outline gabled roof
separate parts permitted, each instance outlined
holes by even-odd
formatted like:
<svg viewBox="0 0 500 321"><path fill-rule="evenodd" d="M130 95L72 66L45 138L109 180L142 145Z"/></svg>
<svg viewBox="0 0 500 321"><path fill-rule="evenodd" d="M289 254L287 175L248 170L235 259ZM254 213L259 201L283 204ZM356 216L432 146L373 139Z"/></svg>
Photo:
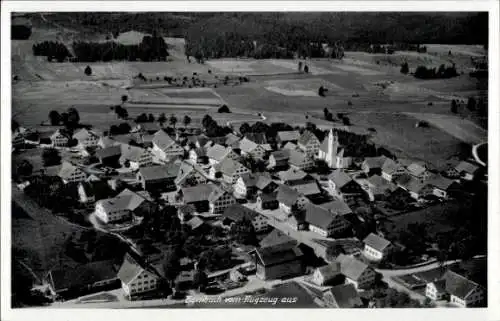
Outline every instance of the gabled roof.
<svg viewBox="0 0 500 321"><path fill-rule="evenodd" d="M443 278L445 279L446 285L446 291L450 294L458 297L464 299L475 289L480 286L478 284L452 271L448 270L445 274Z"/></svg>
<svg viewBox="0 0 500 321"><path fill-rule="evenodd" d="M203 148L194 148L196 149L191 149L190 152L191 154L191 152L196 153L197 158L198 157L202 157L207 156L207 151Z"/></svg>
<svg viewBox="0 0 500 321"><path fill-rule="evenodd" d="M351 308L362 307L363 305L360 297L353 284L344 284L342 285L338 285L333 287L329 289L327 293L331 294L335 300L339 308Z"/></svg>
<svg viewBox="0 0 500 321"><path fill-rule="evenodd" d="M229 158L224 158L222 161L214 166L216 171L219 171L226 175L231 176L235 174L238 168L243 167L244 167L242 164Z"/></svg>
<svg viewBox="0 0 500 321"><path fill-rule="evenodd" d="M81 169L74 165L70 163L65 161L64 163L63 161L61 168L58 173L58 176L64 179L71 177L71 176L75 171L79 171L82 172Z"/></svg>
<svg viewBox="0 0 500 321"><path fill-rule="evenodd" d="M293 165L299 166L309 161L309 158L307 154L303 152L295 150L290 150L289 155L289 163Z"/></svg>
<svg viewBox="0 0 500 321"><path fill-rule="evenodd" d="M418 179L412 176L408 175L403 175L396 179L396 181L397 185L411 192L419 193L418 192L427 184L423 182L422 182Z"/></svg>
<svg viewBox="0 0 500 321"><path fill-rule="evenodd" d="M70 138L68 134L65 130L61 129L57 129L50 137L50 138L54 138L59 136L63 136L63 137L68 139Z"/></svg>
<svg viewBox="0 0 500 321"><path fill-rule="evenodd" d="M397 170L402 168L403 166L395 161L389 158L387 158L384 162L381 169L382 169L383 172L388 174L390 175L394 174Z"/></svg>
<svg viewBox="0 0 500 321"><path fill-rule="evenodd" d="M56 291L74 287L79 287L93 284L93 283L106 280L110 280L116 278L116 271L113 260L108 260L104 261L99 261L86 263L70 268L63 267L59 269L51 270L51 281L53 281L54 290Z"/></svg>
<svg viewBox="0 0 500 321"><path fill-rule="evenodd" d="M118 277L123 283L128 284L136 278L144 269L135 259L133 259L131 255L127 253L125 256L124 260L118 272Z"/></svg>
<svg viewBox="0 0 500 321"><path fill-rule="evenodd" d="M294 307L308 309L321 307L317 300L318 296L313 290L313 288L308 287L300 282L294 281L283 283L276 286L270 290L266 293L261 296L271 298L279 298L276 305L272 305L284 308L290 308L290 304L280 300L280 298L290 297L291 298L296 298L297 302L293 304Z"/></svg>
<svg viewBox="0 0 500 321"><path fill-rule="evenodd" d="M196 216L190 219L190 220L185 223L190 226L192 230L194 230L198 228L204 224L204 221L200 218Z"/></svg>
<svg viewBox="0 0 500 321"><path fill-rule="evenodd" d="M246 173L241 175L241 178L246 187L256 187L261 190L265 188L271 183L273 182L269 174L264 172L265 173Z"/></svg>
<svg viewBox="0 0 500 321"><path fill-rule="evenodd" d="M233 147L233 145L235 145L240 141L240 137L237 136L232 133L230 133L226 135L225 145Z"/></svg>
<svg viewBox="0 0 500 321"><path fill-rule="evenodd" d="M293 246L269 246L271 247L259 248L254 250L261 260L264 266L274 265L277 264L284 263L301 258L303 254L301 250L297 247Z"/></svg>
<svg viewBox="0 0 500 321"><path fill-rule="evenodd" d="M383 165L387 158L386 156L380 156L376 157L366 157L363 163L363 164L367 166L371 169L382 168Z"/></svg>
<svg viewBox="0 0 500 321"><path fill-rule="evenodd" d="M183 194L184 202L186 203L190 203L202 201L213 201L225 193L217 186L213 184L200 184L192 187L183 188L181 189Z"/></svg>
<svg viewBox="0 0 500 321"><path fill-rule="evenodd" d="M328 179L334 182L336 186L337 189L339 189L346 185L348 183L352 181L352 178L348 175L342 170L340 169L335 169L328 177Z"/></svg>
<svg viewBox="0 0 500 321"><path fill-rule="evenodd" d="M100 138L98 143L104 148L108 148L108 147L120 145L121 144L110 137L109 136L105 136Z"/></svg>
<svg viewBox="0 0 500 321"><path fill-rule="evenodd" d="M397 185L393 183L388 181L379 175L373 175L367 179L368 185L369 185L371 190L374 195L384 194L386 190L393 191L397 189Z"/></svg>
<svg viewBox="0 0 500 321"><path fill-rule="evenodd" d="M291 168L287 170L279 172L278 175L281 181L285 182L289 181L300 180L304 179L308 174L300 169Z"/></svg>
<svg viewBox="0 0 500 321"><path fill-rule="evenodd" d="M276 191L269 193L263 193L257 196L261 198L262 202L272 201L277 200L277 193Z"/></svg>
<svg viewBox="0 0 500 321"><path fill-rule="evenodd" d="M103 208L107 211L120 210L126 210L133 211L139 207L142 203L148 201L144 197L136 193L129 190L130 189L126 189L113 198L103 199L98 201L98 203L102 204Z"/></svg>
<svg viewBox="0 0 500 321"><path fill-rule="evenodd" d="M479 168L480 167L476 165L466 161L463 161L459 163L455 168L459 173L464 172L470 174L474 174Z"/></svg>
<svg viewBox="0 0 500 321"><path fill-rule="evenodd" d="M318 138L310 131L307 130L303 132L303 134L299 137L298 142L298 144L304 145L304 146L308 144L310 141L314 140L318 141Z"/></svg>
<svg viewBox="0 0 500 321"><path fill-rule="evenodd" d="M427 169L423 165L416 163L411 163L407 168L408 172L412 175L415 176L419 176L423 174Z"/></svg>
<svg viewBox="0 0 500 321"><path fill-rule="evenodd" d="M283 149L284 150L275 151L271 153L270 157L272 157L277 161L288 160L289 158L289 150Z"/></svg>
<svg viewBox="0 0 500 321"><path fill-rule="evenodd" d="M87 129L84 128L73 134L73 138L78 140L78 141L87 139L92 137L96 138L100 137L97 134L92 131L87 130Z"/></svg>
<svg viewBox="0 0 500 321"><path fill-rule="evenodd" d="M331 201L326 203L325 203L318 205L320 206L335 214L340 215L344 215L352 213L352 211L348 204L343 201L343 200L339 199L335 199Z"/></svg>
<svg viewBox="0 0 500 321"><path fill-rule="evenodd" d="M291 131L281 131L277 132L277 138L282 142L294 141L298 140L300 136L300 132L295 130Z"/></svg>
<svg viewBox="0 0 500 321"><path fill-rule="evenodd" d="M317 183L318 182L313 181L312 182L308 182L299 184L295 184L291 186L291 187L299 193L305 195L305 196L309 196L321 194L321 191Z"/></svg>
<svg viewBox="0 0 500 321"><path fill-rule="evenodd" d="M174 179L178 175L181 165L178 163L171 162L164 165L154 166L142 167L138 170L140 174L146 181L151 180L169 179L168 178Z"/></svg>
<svg viewBox="0 0 500 321"><path fill-rule="evenodd" d="M210 140L207 136L202 134L203 135L189 136L187 138L188 143L198 143L200 147L204 147L209 141Z"/></svg>
<svg viewBox="0 0 500 321"><path fill-rule="evenodd" d="M82 187L84 191L87 196L96 196L96 200L100 198L105 197L111 193L110 188L107 182L99 180L95 180L91 181L87 181L81 182L78 185Z"/></svg>
<svg viewBox="0 0 500 321"><path fill-rule="evenodd" d="M175 142L165 131L161 130L159 130L154 134L152 142L162 150L164 150L173 145Z"/></svg>
<svg viewBox="0 0 500 321"><path fill-rule="evenodd" d="M148 153L149 152L145 149L137 146L134 146L126 144L122 144L121 147L121 159L123 159L131 161L139 161L141 157L144 153Z"/></svg>
<svg viewBox="0 0 500 321"><path fill-rule="evenodd" d="M277 246L281 245L286 246L293 246L297 245L297 241L284 233L277 229L274 229L265 237L261 240L259 244L261 248Z"/></svg>
<svg viewBox="0 0 500 321"><path fill-rule="evenodd" d="M448 179L440 175L438 175L434 177L427 181L427 185L428 184L437 188L445 191L448 190L449 187L455 183L455 181L450 179Z"/></svg>
<svg viewBox="0 0 500 321"><path fill-rule="evenodd" d="M231 152L231 148L229 147L225 147L223 146L218 144L214 144L214 145L208 148L207 147L207 152L206 154L208 157L217 161L221 161Z"/></svg>
<svg viewBox="0 0 500 321"><path fill-rule="evenodd" d="M182 184L189 176L190 175L197 172L201 174L204 171L199 166L195 164L191 164L184 162L182 162L178 171L178 174L175 180L175 184Z"/></svg>
<svg viewBox="0 0 500 321"><path fill-rule="evenodd" d="M438 293L442 293L446 291L446 280L444 279L439 279L441 280L437 280L431 283L435 284L434 285Z"/></svg>
<svg viewBox="0 0 500 321"><path fill-rule="evenodd" d="M277 192L277 198L278 202L285 204L287 206L292 206L297 200L300 196L298 192L291 188L285 185L280 185Z"/></svg>
<svg viewBox="0 0 500 321"><path fill-rule="evenodd" d="M259 146L258 144L252 141L245 137L239 142L239 147L242 152L250 153L254 150Z"/></svg>
<svg viewBox="0 0 500 321"><path fill-rule="evenodd" d="M112 146L96 150L96 157L103 159L110 157L119 156L121 155L121 147L116 145Z"/></svg>
<svg viewBox="0 0 500 321"><path fill-rule="evenodd" d="M242 219L247 219L251 221L256 217L260 214L259 213L248 208L240 204L236 203L227 207L224 211L222 215L223 218L226 218L234 222L244 220Z"/></svg>
<svg viewBox="0 0 500 321"><path fill-rule="evenodd" d="M342 274L343 274L348 278L352 280L358 280L361 275L370 267L363 262L353 257L342 254L340 254L336 259L337 262L340 262Z"/></svg>
<svg viewBox="0 0 500 321"><path fill-rule="evenodd" d="M283 150L293 150L297 149L298 146L295 144L291 142L287 142L283 147Z"/></svg>
<svg viewBox="0 0 500 321"><path fill-rule="evenodd" d="M372 248L381 252L385 250L389 245L390 247L391 242L382 237L379 236L373 233L370 233L363 241L364 243Z"/></svg>
<svg viewBox="0 0 500 321"><path fill-rule="evenodd" d="M323 277L325 281L326 282L330 280L341 273L341 269L340 264L339 262L333 262L333 263L320 267L317 269L318 271Z"/></svg>
<svg viewBox="0 0 500 321"><path fill-rule="evenodd" d="M308 203L305 208L305 218L306 222L317 227L327 230L331 223L335 220L338 215L335 214L326 209L316 205Z"/></svg>

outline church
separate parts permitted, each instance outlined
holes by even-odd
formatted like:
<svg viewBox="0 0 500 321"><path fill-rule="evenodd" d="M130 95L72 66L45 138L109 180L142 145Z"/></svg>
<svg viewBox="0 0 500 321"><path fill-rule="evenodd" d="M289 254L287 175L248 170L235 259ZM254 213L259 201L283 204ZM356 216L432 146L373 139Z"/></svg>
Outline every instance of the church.
<svg viewBox="0 0 500 321"><path fill-rule="evenodd" d="M352 164L352 157L344 157L344 150L339 143L337 134L331 128L328 135L321 144L319 149L317 158L325 161L330 168L349 168Z"/></svg>

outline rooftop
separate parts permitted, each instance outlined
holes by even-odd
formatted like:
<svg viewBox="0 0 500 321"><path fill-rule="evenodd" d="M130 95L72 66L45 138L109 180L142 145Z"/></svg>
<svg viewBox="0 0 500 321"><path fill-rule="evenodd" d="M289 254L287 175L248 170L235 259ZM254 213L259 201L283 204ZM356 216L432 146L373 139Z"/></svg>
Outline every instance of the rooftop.
<svg viewBox="0 0 500 321"><path fill-rule="evenodd" d="M363 241L364 243L372 248L377 250L381 252L385 250L391 243L391 242L373 233L370 233Z"/></svg>

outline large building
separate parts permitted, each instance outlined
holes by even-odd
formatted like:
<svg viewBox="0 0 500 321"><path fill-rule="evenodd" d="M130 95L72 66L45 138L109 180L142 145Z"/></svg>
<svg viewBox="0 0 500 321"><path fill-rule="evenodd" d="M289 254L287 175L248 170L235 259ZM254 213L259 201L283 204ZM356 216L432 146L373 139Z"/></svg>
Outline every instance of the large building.
<svg viewBox="0 0 500 321"><path fill-rule="evenodd" d="M309 225L309 230L317 233L322 236L326 237L330 237L336 235L342 234L350 227L350 223L341 215L328 210L320 206L310 203L305 206L305 220Z"/></svg>
<svg viewBox="0 0 500 321"><path fill-rule="evenodd" d="M83 147L92 147L97 146L100 138L95 132L83 128L74 134L73 135L73 139L77 140L79 145Z"/></svg>
<svg viewBox="0 0 500 321"><path fill-rule="evenodd" d="M290 245L288 246L279 245L277 246L272 246L256 249L250 252L254 257L257 270L256 274L258 278L265 280L281 279L284 278L301 275L303 272L302 252L298 247Z"/></svg>
<svg viewBox="0 0 500 321"><path fill-rule="evenodd" d="M162 130L155 133L152 140L153 148L153 152L157 157L163 161L169 161L175 159L180 156L184 155L184 149L175 142L167 133Z"/></svg>
<svg viewBox="0 0 500 321"><path fill-rule="evenodd" d="M245 219L251 222L254 228L255 232L259 233L268 230L269 226L268 227L267 217L256 212L240 204L232 204L225 209L222 216L224 221L229 224L241 221Z"/></svg>
<svg viewBox="0 0 500 321"><path fill-rule="evenodd" d="M159 287L161 277L158 272L151 268L141 265L130 255L126 254L124 261L118 273L118 277L121 282L122 288L126 296L130 299L138 295L157 290Z"/></svg>

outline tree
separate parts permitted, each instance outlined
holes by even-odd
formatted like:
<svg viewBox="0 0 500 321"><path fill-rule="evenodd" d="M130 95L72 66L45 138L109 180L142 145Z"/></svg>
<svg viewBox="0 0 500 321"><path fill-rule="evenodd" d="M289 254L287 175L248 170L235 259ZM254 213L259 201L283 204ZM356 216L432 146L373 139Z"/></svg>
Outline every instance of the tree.
<svg viewBox="0 0 500 321"><path fill-rule="evenodd" d="M49 118L51 125L55 126L60 124L61 122L61 115L55 110L51 110L49 114Z"/></svg>
<svg viewBox="0 0 500 321"><path fill-rule="evenodd" d="M12 132L16 132L19 128L20 127L18 122L16 120L12 119L11 122L11 130Z"/></svg>
<svg viewBox="0 0 500 321"><path fill-rule="evenodd" d="M157 119L160 124L160 125L164 126L162 125L167 121L166 116L164 113L161 113L158 118L159 119Z"/></svg>
<svg viewBox="0 0 500 321"><path fill-rule="evenodd" d="M218 179L222 178L223 175L222 172L218 171L214 173L216 174L214 175L216 179Z"/></svg>
<svg viewBox="0 0 500 321"><path fill-rule="evenodd" d="M61 160L61 157L58 150L53 148L48 148L44 150L42 154L43 165L46 167L60 164Z"/></svg>
<svg viewBox="0 0 500 321"><path fill-rule="evenodd" d="M74 108L69 108L67 111L68 115L67 124L69 126L75 126L79 124L80 118L78 111Z"/></svg>
<svg viewBox="0 0 500 321"><path fill-rule="evenodd" d="M130 132L131 128L131 126L127 123L122 123L118 125L118 129L121 135L122 134L126 134Z"/></svg>
<svg viewBox="0 0 500 321"><path fill-rule="evenodd" d="M350 120L349 118L344 116L342 119L342 121L345 126L349 126L351 125Z"/></svg>
<svg viewBox="0 0 500 321"><path fill-rule="evenodd" d="M454 98L451 102L451 112L456 114L458 112L458 108L457 103L455 99Z"/></svg>
<svg viewBox="0 0 500 321"><path fill-rule="evenodd" d="M89 76L92 75L92 71L91 67L87 65L84 71L85 75Z"/></svg>
<svg viewBox="0 0 500 321"><path fill-rule="evenodd" d="M33 168L32 164L27 160L23 159L23 160L16 164L15 169L16 170L12 172L17 176L22 176L20 177L29 176L32 174Z"/></svg>
<svg viewBox="0 0 500 321"><path fill-rule="evenodd" d="M208 127L210 123L214 122L214 121L211 116L207 115L205 115L202 120L202 124L205 129Z"/></svg>
<svg viewBox="0 0 500 321"><path fill-rule="evenodd" d="M476 99L472 96L468 98L467 104L467 108L471 111L475 111L476 109Z"/></svg>
<svg viewBox="0 0 500 321"><path fill-rule="evenodd" d="M177 119L175 115L172 114L169 119L169 123L175 128L176 122L177 124Z"/></svg>
<svg viewBox="0 0 500 321"><path fill-rule="evenodd" d="M114 110L116 114L119 119L127 119L128 117L128 111L123 107L119 105L116 105L114 108Z"/></svg>
<svg viewBox="0 0 500 321"><path fill-rule="evenodd" d="M183 119L183 123L186 128L191 122L191 118L187 115L185 115Z"/></svg>
<svg viewBox="0 0 500 321"><path fill-rule="evenodd" d="M326 119L329 112L327 108L325 107L323 111L324 115L325 120Z"/></svg>
<svg viewBox="0 0 500 321"><path fill-rule="evenodd" d="M249 124L245 122L246 123L243 123L240 127L240 132L243 136L244 135L247 133L251 132L251 128Z"/></svg>
<svg viewBox="0 0 500 321"><path fill-rule="evenodd" d="M154 115L150 113L148 116L148 121L150 122L154 122L155 120L155 119Z"/></svg>
<svg viewBox="0 0 500 321"><path fill-rule="evenodd" d="M121 98L122 104L123 104L128 101L128 96L126 95L122 95Z"/></svg>
<svg viewBox="0 0 500 321"><path fill-rule="evenodd" d="M323 86L320 86L318 90L318 95L322 97L326 96L324 95L326 94L324 94L326 90L325 89Z"/></svg>
<svg viewBox="0 0 500 321"><path fill-rule="evenodd" d="M400 72L404 74L408 74L409 72L409 66L407 62L405 61L401 66Z"/></svg>
<svg viewBox="0 0 500 321"><path fill-rule="evenodd" d="M304 67L304 71L305 73L309 73L309 68L306 64Z"/></svg>
<svg viewBox="0 0 500 321"><path fill-rule="evenodd" d="M302 70L303 63L300 61L298 63L298 71L301 72Z"/></svg>
<svg viewBox="0 0 500 321"><path fill-rule="evenodd" d="M227 105L223 105L218 109L218 113L230 113L230 111Z"/></svg>
<svg viewBox="0 0 500 321"><path fill-rule="evenodd" d="M193 286L194 286L202 292L204 291L208 283L208 278L207 274L203 271L202 270L198 270L195 272Z"/></svg>
<svg viewBox="0 0 500 321"><path fill-rule="evenodd" d="M136 123L141 123L148 122L148 117L145 113L141 113L143 114L138 115L135 120Z"/></svg>
<svg viewBox="0 0 500 321"><path fill-rule="evenodd" d="M180 263L179 261L180 259L175 250L169 250L165 255L165 259L163 265L163 269L165 276L166 279L172 284L177 276L180 272Z"/></svg>

